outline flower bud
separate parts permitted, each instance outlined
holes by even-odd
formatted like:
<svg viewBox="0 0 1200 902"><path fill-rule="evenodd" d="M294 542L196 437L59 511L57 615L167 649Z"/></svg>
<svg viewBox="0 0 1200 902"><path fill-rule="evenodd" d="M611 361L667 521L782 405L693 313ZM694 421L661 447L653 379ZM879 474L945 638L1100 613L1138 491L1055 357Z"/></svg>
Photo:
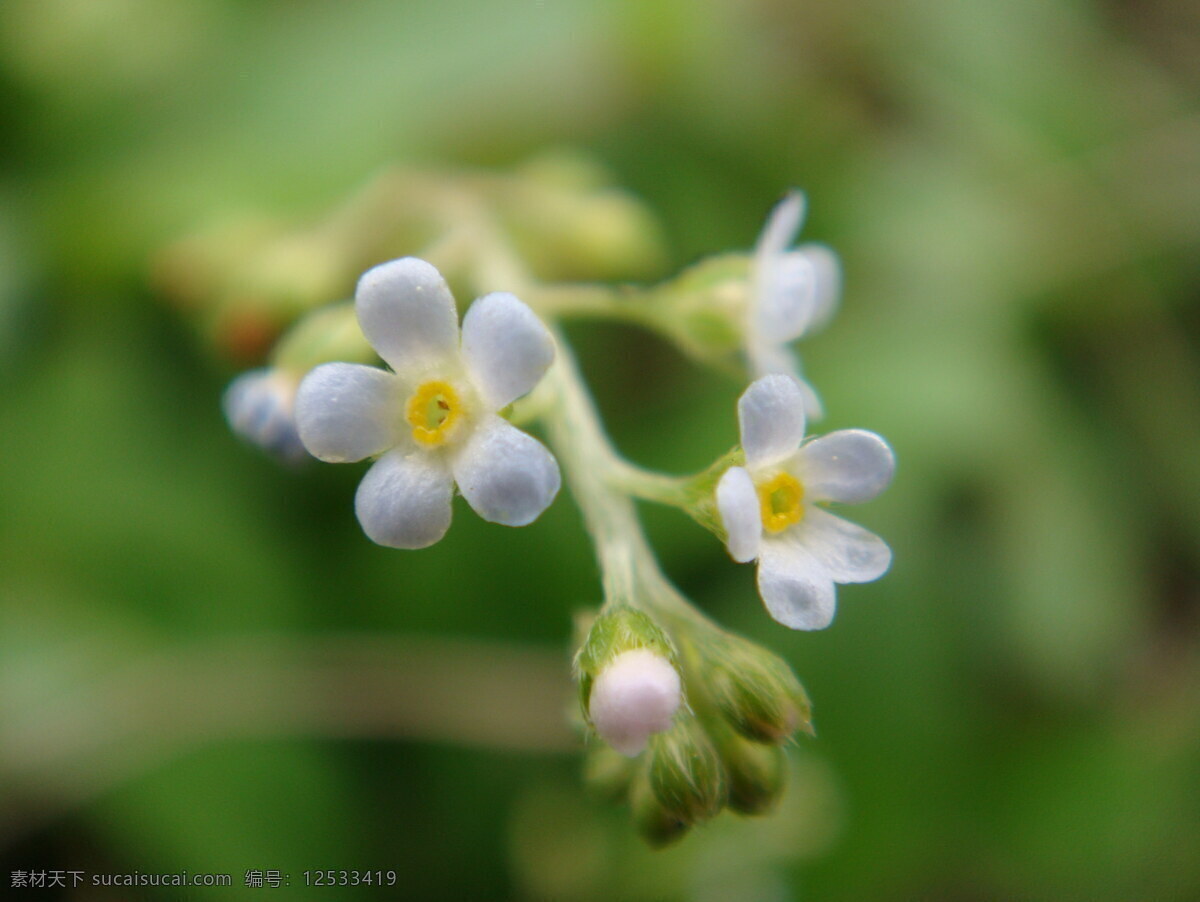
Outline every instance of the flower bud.
<svg viewBox="0 0 1200 902"><path fill-rule="evenodd" d="M651 735L668 729L681 701L681 683L678 671L666 658L646 647L620 653L602 670L593 683L588 704L588 715L598 734L614 749L631 758L640 753Z"/></svg>
<svg viewBox="0 0 1200 902"><path fill-rule="evenodd" d="M607 186L608 175L591 161L576 155L557 153L542 156L523 167L506 189L497 196L499 214L510 231L511 238L534 271L546 281L638 279L658 274L667 259L660 225L644 203L630 193Z"/></svg>
<svg viewBox="0 0 1200 902"><path fill-rule="evenodd" d="M297 463L308 458L308 454L298 435L293 409L299 378L289 371L276 367L267 367L246 372L234 379L226 389L222 404L226 418L232 430L241 437L286 463Z"/></svg>
<svg viewBox="0 0 1200 902"><path fill-rule="evenodd" d="M798 729L812 734L810 702L805 691L787 664L781 658L749 641L727 635L704 650L708 662L708 687L712 700L730 725L741 735L758 742L782 743Z"/></svg>
<svg viewBox="0 0 1200 902"><path fill-rule="evenodd" d="M324 306L300 318L277 343L272 353L272 360L277 366L303 373L322 363L338 361L346 362L371 363L376 359L376 354L364 336L358 323L353 302L348 301Z"/></svg>
<svg viewBox="0 0 1200 902"><path fill-rule="evenodd" d="M728 780L728 808L743 814L752 815L765 813L778 801L784 789L786 777L786 754L782 746L760 743L745 739L723 724L712 724L710 732L726 769Z"/></svg>
<svg viewBox="0 0 1200 902"><path fill-rule="evenodd" d="M727 365L741 350L744 340L744 321L749 302L749 258L744 255L726 254L705 259L685 270L673 279L657 287L653 293L649 312L688 354L698 360L721 366Z"/></svg>
<svg viewBox="0 0 1200 902"><path fill-rule="evenodd" d="M651 741L652 752L648 772L651 791L666 812L688 825L709 819L720 811L726 800L725 773L719 756L695 716L680 717L670 731L654 737Z"/></svg>
<svg viewBox="0 0 1200 902"><path fill-rule="evenodd" d="M648 615L631 607L619 606L597 616L592 623L586 639L576 656L575 667L579 683L581 707L586 719L608 743L629 757L640 752L650 734L668 728L671 718L681 701L682 691L673 648L667 636ZM613 669L623 654L641 650L645 653L621 660L620 666ZM606 673L604 687L597 698L597 685Z"/></svg>
<svg viewBox="0 0 1200 902"><path fill-rule="evenodd" d="M656 797L645 774L641 773L633 782L630 792L630 802L635 826L642 838L653 848L662 848L682 838L689 828L689 825L668 811Z"/></svg>

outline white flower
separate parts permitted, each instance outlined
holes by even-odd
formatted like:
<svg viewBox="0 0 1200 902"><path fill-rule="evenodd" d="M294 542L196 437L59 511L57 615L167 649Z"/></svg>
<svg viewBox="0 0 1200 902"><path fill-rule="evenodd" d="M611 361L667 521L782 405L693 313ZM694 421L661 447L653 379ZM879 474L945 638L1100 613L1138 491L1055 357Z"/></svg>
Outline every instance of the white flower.
<svg viewBox="0 0 1200 902"><path fill-rule="evenodd" d="M296 463L309 457L297 431L294 415L294 406L299 378L290 372L274 367L267 367L245 372L234 379L227 388L222 401L223 411L230 426L236 434L285 462Z"/></svg>
<svg viewBox="0 0 1200 902"><path fill-rule="evenodd" d="M651 734L667 730L681 702L681 680L678 672L666 658L647 648L637 648L617 654L596 678L592 686L588 702L589 717L598 734L616 751L630 758L643 751Z"/></svg>
<svg viewBox="0 0 1200 902"><path fill-rule="evenodd" d="M437 542L449 528L454 483L474 510L487 520L511 526L528 525L551 503L561 485L557 461L543 445L495 413L534 387L554 358L552 336L530 309L510 293L492 293L477 300L463 317L461 340L453 297L439 272L430 263L410 257L379 265L362 275L355 294L356 313L364 335L392 371L349 363L327 363L312 370L300 385L296 407L300 437L312 455L329 462L351 462L381 454L358 486L355 511L366 535L379 544L399 548L421 548Z"/></svg>
<svg viewBox="0 0 1200 902"><path fill-rule="evenodd" d="M789 250L802 222L805 205L804 195L792 190L772 211L755 248L750 277L750 301L746 325L746 351L752 375L756 377L776 373L785 373L796 377L804 393L809 417L819 418L822 412L819 399L809 384L802 378L798 358L788 344L826 324L835 309L840 288L840 268L833 252L822 245L808 244Z"/></svg>
<svg viewBox="0 0 1200 902"><path fill-rule="evenodd" d="M727 548L734 559L742 563L758 558L758 590L773 619L793 629L820 629L829 625L835 613L835 583L869 582L881 576L890 567L891 551L878 536L826 511L820 504L826 502L860 503L874 498L890 483L894 470L894 453L881 437L865 430L842 430L804 442L805 418L803 392L791 376L775 374L758 379L743 393L738 406L741 440L747 466L730 468L721 477L716 492L718 509L727 533Z"/></svg>

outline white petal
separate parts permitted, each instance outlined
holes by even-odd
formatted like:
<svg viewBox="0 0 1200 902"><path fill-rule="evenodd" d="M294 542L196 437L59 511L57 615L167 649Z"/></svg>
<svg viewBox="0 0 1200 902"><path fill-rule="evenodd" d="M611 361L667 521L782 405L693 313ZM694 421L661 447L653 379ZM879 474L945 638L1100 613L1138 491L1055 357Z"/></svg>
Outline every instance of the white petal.
<svg viewBox="0 0 1200 902"><path fill-rule="evenodd" d="M537 440L495 415L485 415L476 422L474 429L452 461L454 477L461 492L473 509L486 520L510 526L524 526L534 521L552 501L559 489L561 480L557 462L551 453Z"/></svg>
<svg viewBox="0 0 1200 902"><path fill-rule="evenodd" d="M801 389L804 400L804 408L806 416L809 420L821 420L824 416L823 405L812 384L798 374L798 370L793 373Z"/></svg>
<svg viewBox="0 0 1200 902"><path fill-rule="evenodd" d="M419 258L407 257L376 266L363 274L358 283L355 302L357 316L364 335L375 350L400 375L420 373L446 358L457 354L458 322L453 298L445 281L435 267Z"/></svg>
<svg viewBox="0 0 1200 902"><path fill-rule="evenodd" d="M758 328L761 334L781 343L795 340L806 331L815 314L817 297L817 273L813 263L803 252L793 251L780 256L769 269L759 286L759 300L756 311Z"/></svg>
<svg viewBox="0 0 1200 902"><path fill-rule="evenodd" d="M639 648L620 653L602 670L593 683L588 702L588 715L597 732L610 746L623 755L633 757L642 751L651 735L668 729L682 699L680 675L667 659L646 648Z"/></svg>
<svg viewBox="0 0 1200 902"><path fill-rule="evenodd" d="M554 358L554 344L547 329L528 306L511 294L499 292L484 296L473 303L463 320L462 350L465 361L475 385L492 410L498 410L531 390L542 376Z"/></svg>
<svg viewBox="0 0 1200 902"><path fill-rule="evenodd" d="M808 500L859 503L873 499L890 484L894 473L895 459L891 448L881 436L866 430L853 429L837 431L815 439L803 445L796 456L793 471L805 487Z"/></svg>
<svg viewBox="0 0 1200 902"><path fill-rule="evenodd" d="M820 244L806 244L797 249L794 253L804 255L810 263L814 273L814 294L812 314L805 331L810 333L826 325L836 310L840 296L842 279L840 263L835 253L829 248Z"/></svg>
<svg viewBox="0 0 1200 902"><path fill-rule="evenodd" d="M799 384L803 397L803 403L806 416L808 420L818 420L824 417L823 405L815 390L809 382L801 376L800 362L796 353L788 346L757 339L750 346L750 367L756 379L768 375L784 374L792 376Z"/></svg>
<svg viewBox="0 0 1200 902"><path fill-rule="evenodd" d="M751 274L753 302L751 312L753 319L751 328L772 341L781 342L796 337L799 333L792 330L792 314L790 308L798 304L801 309L807 309L801 295L783 295L780 290L788 274L785 270L786 251L792 242L801 223L805 205L803 195L793 190L772 211L755 248ZM784 334L777 334L782 325L785 330Z"/></svg>
<svg viewBox="0 0 1200 902"><path fill-rule="evenodd" d="M716 489L716 501L723 525L727 533L726 543L728 551L735 561L745 563L758 556L763 527L757 493L747 470L741 467L731 467L721 476Z"/></svg>
<svg viewBox="0 0 1200 902"><path fill-rule="evenodd" d="M787 541L781 537L770 537L763 540L757 576L759 591L767 610L776 621L792 629L810 630L823 629L831 623L835 612L836 600L834 582L820 562L798 543Z"/></svg>
<svg viewBox="0 0 1200 902"><path fill-rule="evenodd" d="M747 465L751 469L779 462L793 453L803 439L805 426L805 407L803 391L795 379L788 375L772 374L758 379L749 386L738 401L741 442L746 454Z"/></svg>
<svg viewBox="0 0 1200 902"><path fill-rule="evenodd" d="M300 438L311 454L327 462L352 462L380 453L401 443L403 439L399 426L402 410L402 385L395 375L379 368L347 363L328 363L314 368L301 382L296 398L295 415Z"/></svg>
<svg viewBox="0 0 1200 902"><path fill-rule="evenodd" d="M805 198L801 192L792 189L772 210L756 245L756 263L781 254L791 245L798 231L805 212Z"/></svg>
<svg viewBox="0 0 1200 902"><path fill-rule="evenodd" d="M408 453L396 450L383 456L371 467L358 487L355 500L356 514L365 533L376 543L389 547L411 549L427 547L441 539L451 523L453 482L449 471L434 455L420 451Z"/></svg>
<svg viewBox="0 0 1200 902"><path fill-rule="evenodd" d="M807 505L803 519L780 537L781 541L801 546L820 564L831 579L838 583L860 583L873 581L883 575L890 566L892 555L889 546L876 535L865 529L817 507Z"/></svg>
<svg viewBox="0 0 1200 902"><path fill-rule="evenodd" d="M762 335L778 343L790 342L827 324L836 307L841 285L840 266L834 253L822 244L809 244L783 254L774 260L759 276L756 327Z"/></svg>

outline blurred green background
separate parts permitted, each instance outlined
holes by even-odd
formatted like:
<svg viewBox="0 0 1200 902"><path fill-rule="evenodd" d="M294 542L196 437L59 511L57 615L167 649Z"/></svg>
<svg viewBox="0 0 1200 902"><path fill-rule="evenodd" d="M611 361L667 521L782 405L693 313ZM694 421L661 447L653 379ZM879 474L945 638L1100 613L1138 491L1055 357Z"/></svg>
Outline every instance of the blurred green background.
<svg viewBox="0 0 1200 902"><path fill-rule="evenodd" d="M5 890L13 870L228 872L233 889L25 891L43 898L242 898L288 891L243 887L247 869L290 873L294 897L452 899L1193 900L1200 890L1200 6L1171 0L848 0L840 5L764 0L449 0L438 4L389 0L5 0L0 6L0 822ZM232 438L221 419L219 395L233 372L150 287L149 260L165 244L211 221L253 209L305 222L393 163L507 167L561 145L591 154L663 217L671 272L711 252L750 248L772 203L791 185L810 196L804 237L832 244L845 262L843 312L803 346L806 368L830 410L822 429L865 426L890 438L900 461L895 487L852 517L890 540L896 564L879 584L845 587L830 631L793 635L764 616L752 580L705 532L671 511L645 512L666 570L705 611L788 656L814 698L818 739L795 748L792 788L780 812L762 820L722 817L663 854L643 850L621 812L584 796L566 722L571 614L599 600L594 563L567 494L531 529L506 531L459 510L447 540L419 555L375 548L359 533L350 502L361 467L283 469ZM704 465L734 441L737 383L696 369L666 345L621 328L579 324L570 330L616 442L635 461L680 472ZM396 870L398 887L297 890L305 869Z"/></svg>

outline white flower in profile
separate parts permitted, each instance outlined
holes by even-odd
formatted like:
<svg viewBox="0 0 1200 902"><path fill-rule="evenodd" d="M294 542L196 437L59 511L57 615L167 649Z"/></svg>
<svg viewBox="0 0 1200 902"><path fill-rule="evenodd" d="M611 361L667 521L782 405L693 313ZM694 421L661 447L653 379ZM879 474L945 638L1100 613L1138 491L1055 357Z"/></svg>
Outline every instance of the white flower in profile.
<svg viewBox="0 0 1200 902"><path fill-rule="evenodd" d="M311 454L328 462L351 462L382 454L360 482L354 506L365 534L380 545L415 549L436 543L448 530L455 482L471 507L487 521L513 526L530 524L551 503L561 485L557 461L541 443L508 423L497 412L533 388L555 357L550 333L530 309L510 293L491 293L475 301L463 318L461 342L454 300L442 276L430 263L410 257L379 265L361 276L355 296L356 313L365 338L393 371L349 363L328 363L311 370L300 386L295 407L299 434Z"/></svg>
<svg viewBox="0 0 1200 902"><path fill-rule="evenodd" d="M644 749L651 735L668 729L683 697L679 672L665 657L648 648L635 648L616 655L599 674L593 683L588 701L588 715L593 726L602 739L618 752L628 757L636 756Z"/></svg>
<svg viewBox="0 0 1200 902"><path fill-rule="evenodd" d="M830 249L818 244L806 244L789 250L800 227L805 209L804 195L792 190L772 211L755 247L750 276L750 293L745 344L749 366L753 377L777 373L790 374L797 379L804 393L807 414L814 419L823 415L819 397L801 375L799 359L789 345L800 337L825 325L833 314L840 289L840 268L836 257Z"/></svg>
<svg viewBox="0 0 1200 902"><path fill-rule="evenodd" d="M791 376L776 374L758 379L747 388L738 403L740 433L746 467L730 467L717 484L716 497L731 556L741 563L758 558L757 587L769 613L777 622L794 629L814 630L829 626L835 613L835 584L873 581L884 574L892 561L889 547L874 534L831 513L821 506L825 502L861 503L876 497L891 481L895 464L892 450L880 436L866 430L841 430L804 442L805 410L802 389Z"/></svg>
<svg viewBox="0 0 1200 902"><path fill-rule="evenodd" d="M242 373L231 382L223 396L222 407L229 425L236 434L284 462L297 463L308 458L308 454L298 434L294 416L294 405L300 377L277 367L265 367Z"/></svg>

